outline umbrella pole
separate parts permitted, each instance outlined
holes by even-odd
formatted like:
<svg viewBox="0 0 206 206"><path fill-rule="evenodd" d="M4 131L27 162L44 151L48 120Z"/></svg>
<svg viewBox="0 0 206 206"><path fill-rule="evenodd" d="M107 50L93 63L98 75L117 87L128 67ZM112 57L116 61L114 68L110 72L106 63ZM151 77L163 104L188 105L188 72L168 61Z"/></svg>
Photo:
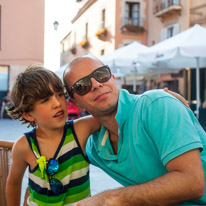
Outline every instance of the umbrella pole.
<svg viewBox="0 0 206 206"><path fill-rule="evenodd" d="M133 93L136 94L137 93L136 88L136 83L137 73L136 62L134 68L134 73L133 86Z"/></svg>
<svg viewBox="0 0 206 206"><path fill-rule="evenodd" d="M196 57L196 101L197 99L196 108L196 115L198 120L199 118L199 114L200 100L200 84L199 82L200 78L200 74L199 61L199 57Z"/></svg>

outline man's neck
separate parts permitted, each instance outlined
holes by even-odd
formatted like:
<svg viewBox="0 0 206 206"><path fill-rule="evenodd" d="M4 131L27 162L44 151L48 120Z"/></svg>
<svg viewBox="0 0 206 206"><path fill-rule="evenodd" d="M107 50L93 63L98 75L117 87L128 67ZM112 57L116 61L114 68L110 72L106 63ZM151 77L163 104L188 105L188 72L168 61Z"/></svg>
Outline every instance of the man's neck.
<svg viewBox="0 0 206 206"><path fill-rule="evenodd" d="M117 154L118 148L118 143L119 139L118 132L118 124L115 118L115 115L112 116L100 118L98 119L105 128L109 131L109 136L110 142L112 146L114 153Z"/></svg>

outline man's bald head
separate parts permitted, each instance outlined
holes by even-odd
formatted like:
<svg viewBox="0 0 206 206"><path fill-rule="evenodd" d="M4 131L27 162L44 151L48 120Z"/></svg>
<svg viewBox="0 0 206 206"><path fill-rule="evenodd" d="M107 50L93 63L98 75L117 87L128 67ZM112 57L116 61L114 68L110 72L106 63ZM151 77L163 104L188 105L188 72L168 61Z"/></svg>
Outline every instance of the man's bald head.
<svg viewBox="0 0 206 206"><path fill-rule="evenodd" d="M69 92L72 85L71 82L71 80L73 76L72 74L75 72L79 72L82 68L82 71L84 67L85 71L89 65L90 66L91 63L101 66L104 65L100 60L93 56L89 55L85 55L76 58L71 61L66 68L63 74L63 80L67 90Z"/></svg>

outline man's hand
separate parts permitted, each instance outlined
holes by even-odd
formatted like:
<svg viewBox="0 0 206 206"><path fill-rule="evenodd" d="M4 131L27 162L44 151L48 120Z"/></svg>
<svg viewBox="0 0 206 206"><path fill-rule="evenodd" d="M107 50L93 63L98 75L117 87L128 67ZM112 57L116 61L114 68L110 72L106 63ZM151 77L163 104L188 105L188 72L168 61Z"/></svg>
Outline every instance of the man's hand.
<svg viewBox="0 0 206 206"><path fill-rule="evenodd" d="M86 205L94 206L92 205L99 206L104 206L104 199L102 194L100 195L98 194L92 197L90 197L80 201L73 206L88 206Z"/></svg>
<svg viewBox="0 0 206 206"><path fill-rule="evenodd" d="M110 191L107 191L93 196L80 201L73 206L118 206L122 205L120 199L121 201L120 195L121 197L121 191L117 190L111 190L112 194L113 195L110 195ZM125 206L126 206L126 204L122 204ZM118 197L119 195L119 199Z"/></svg>
<svg viewBox="0 0 206 206"><path fill-rule="evenodd" d="M186 99L177 93L175 92L171 92L173 91L168 90L168 88L166 88L162 89L166 92L167 92L181 101L184 105L190 109L191 109Z"/></svg>

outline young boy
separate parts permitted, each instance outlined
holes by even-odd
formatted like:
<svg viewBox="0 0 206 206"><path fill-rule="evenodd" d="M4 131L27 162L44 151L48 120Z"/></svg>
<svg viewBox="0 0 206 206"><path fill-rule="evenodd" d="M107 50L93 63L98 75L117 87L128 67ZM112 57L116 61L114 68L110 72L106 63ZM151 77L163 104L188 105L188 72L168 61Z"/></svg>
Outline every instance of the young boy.
<svg viewBox="0 0 206 206"><path fill-rule="evenodd" d="M34 127L33 131L27 133L15 142L12 153L12 162L7 182L6 190L8 206L16 206L20 205L21 188L22 180L25 170L29 165L29 191L30 195L27 201L27 205L71 205L75 202L90 196L89 163L87 156L85 154L85 149L87 138L99 129L100 125L97 120L90 116L73 121L66 122L67 118L67 105L62 82L55 73L46 69L39 65L32 65L26 69L26 71L18 75L17 79L11 92L11 106L9 110L9 115L14 119L18 119L24 123L26 123L30 126Z"/></svg>

